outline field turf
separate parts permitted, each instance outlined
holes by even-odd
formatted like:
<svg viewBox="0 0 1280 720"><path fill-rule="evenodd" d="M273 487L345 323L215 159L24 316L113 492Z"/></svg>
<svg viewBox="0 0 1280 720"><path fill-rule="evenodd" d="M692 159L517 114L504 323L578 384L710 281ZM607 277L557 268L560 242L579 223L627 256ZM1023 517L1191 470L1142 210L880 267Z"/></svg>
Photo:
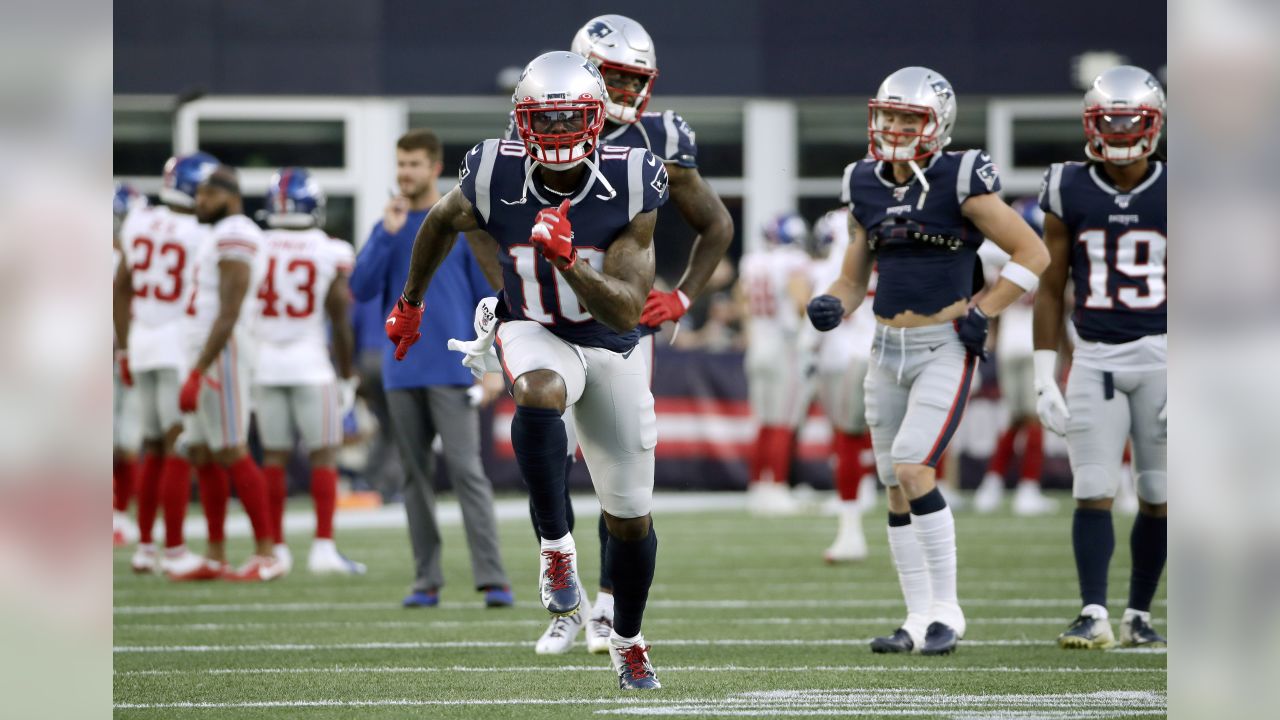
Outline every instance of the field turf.
<svg viewBox="0 0 1280 720"><path fill-rule="evenodd" d="M548 621L535 593L536 550L527 518L500 522L503 555L518 599L516 608L486 609L473 589L461 526L445 526L446 587L438 608L402 609L399 604L411 578L410 555L404 528L344 530L339 516L339 545L349 556L368 563L371 572L362 578L312 577L305 572L307 540L294 534L294 574L273 584L177 584L129 573L129 548L114 552L114 713L117 718L567 718L629 716L714 717L1112 718L1166 716L1167 657L1163 650L1064 651L1054 640L1079 609L1069 539L1070 511L1036 519L958 513L960 594L970 627L957 655L936 658L872 655L866 640L895 628L905 614L886 545L882 507L866 517L871 558L860 565L826 566L820 554L834 534L835 519L818 513L766 521L732 509L654 515L660 539L658 569L644 625L663 689L642 694L620 692L605 656L588 655L581 637L571 654L535 656L532 645ZM1111 573L1111 607L1116 631L1127 590L1129 518L1116 515L1117 550ZM576 532L585 583L599 577L593 520ZM1163 631L1166 603L1163 583L1152 615ZM237 560L248 553L248 539L232 538L228 544Z"/></svg>

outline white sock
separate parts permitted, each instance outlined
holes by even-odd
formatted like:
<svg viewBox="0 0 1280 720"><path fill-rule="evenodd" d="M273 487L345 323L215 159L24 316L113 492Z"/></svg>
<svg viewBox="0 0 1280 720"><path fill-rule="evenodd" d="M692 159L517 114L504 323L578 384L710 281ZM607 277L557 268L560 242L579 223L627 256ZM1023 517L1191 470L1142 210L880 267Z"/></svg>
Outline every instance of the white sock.
<svg viewBox="0 0 1280 720"><path fill-rule="evenodd" d="M922 515L912 514L912 525L924 554L933 595L930 613L933 619L949 625L962 637L965 631L965 622L957 600L957 556L954 518L949 505L940 510Z"/></svg>
<svg viewBox="0 0 1280 720"><path fill-rule="evenodd" d="M541 539L541 550L550 550L568 553L576 553L576 548L574 540L571 534L567 534L561 538L555 540Z"/></svg>
<svg viewBox="0 0 1280 720"><path fill-rule="evenodd" d="M624 647L635 644L643 644L643 635L640 633L633 637L629 638L621 637L616 631L612 631L610 637L610 643L615 647Z"/></svg>
<svg viewBox="0 0 1280 720"><path fill-rule="evenodd" d="M1139 611L1132 608L1126 608L1121 619L1124 621L1128 621L1136 617L1140 618L1148 624L1151 624L1151 613L1148 611ZM1103 610L1105 618L1105 607ZM1096 608L1101 606L1092 606Z"/></svg>
<svg viewBox="0 0 1280 720"><path fill-rule="evenodd" d="M929 575L923 551L912 525L888 526L888 539L892 557L897 570L908 613L907 619L903 626L918 644L922 642L929 620L929 614L932 602L932 593Z"/></svg>
<svg viewBox="0 0 1280 720"><path fill-rule="evenodd" d="M612 618L614 610L614 597L612 593L598 592L595 602L593 606L595 616L603 616Z"/></svg>
<svg viewBox="0 0 1280 720"><path fill-rule="evenodd" d="M1083 606L1081 614L1099 620L1109 620L1109 614L1105 606L1094 604Z"/></svg>

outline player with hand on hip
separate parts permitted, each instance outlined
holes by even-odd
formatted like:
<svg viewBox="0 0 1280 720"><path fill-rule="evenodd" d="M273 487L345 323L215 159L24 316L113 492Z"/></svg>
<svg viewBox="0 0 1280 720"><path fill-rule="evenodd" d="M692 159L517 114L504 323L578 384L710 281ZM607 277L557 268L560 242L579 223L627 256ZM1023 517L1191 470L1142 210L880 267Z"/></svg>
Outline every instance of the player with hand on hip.
<svg viewBox="0 0 1280 720"><path fill-rule="evenodd" d="M952 652L967 628L957 595L955 526L952 513L936 484L936 467L962 416L977 361L985 355L987 323L1026 291L1034 290L1049 259L1041 241L1021 217L999 198L999 171L983 150L945 152L956 117L955 90L941 74L923 67L907 67L888 76L869 105L870 157L846 166L842 198L850 208L850 243L840 277L808 306L810 319L819 330L831 330L864 302L873 261L879 273L873 308L877 321L871 363L865 384L866 409L880 480L888 487L890 547L907 605L907 621L891 636L874 639L873 652L919 652L932 655ZM976 252L985 235L1011 255L997 283L976 304L970 299L983 285Z"/></svg>

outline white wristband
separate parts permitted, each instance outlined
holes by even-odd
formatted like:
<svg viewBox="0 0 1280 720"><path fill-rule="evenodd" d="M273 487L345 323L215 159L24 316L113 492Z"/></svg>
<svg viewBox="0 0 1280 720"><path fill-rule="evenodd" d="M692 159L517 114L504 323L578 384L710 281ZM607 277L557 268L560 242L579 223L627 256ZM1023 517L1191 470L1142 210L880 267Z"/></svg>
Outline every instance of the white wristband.
<svg viewBox="0 0 1280 720"><path fill-rule="evenodd" d="M682 304L685 310L687 310L691 303L690 299L681 289L677 288L675 291L675 294Z"/></svg>
<svg viewBox="0 0 1280 720"><path fill-rule="evenodd" d="M1006 279L1028 292L1033 292L1038 286L1039 276L1027 268L1015 262L1009 261L1003 267L999 275Z"/></svg>
<svg viewBox="0 0 1280 720"><path fill-rule="evenodd" d="M1053 350L1033 350L1034 385L1037 390L1041 388L1056 384L1058 352Z"/></svg>

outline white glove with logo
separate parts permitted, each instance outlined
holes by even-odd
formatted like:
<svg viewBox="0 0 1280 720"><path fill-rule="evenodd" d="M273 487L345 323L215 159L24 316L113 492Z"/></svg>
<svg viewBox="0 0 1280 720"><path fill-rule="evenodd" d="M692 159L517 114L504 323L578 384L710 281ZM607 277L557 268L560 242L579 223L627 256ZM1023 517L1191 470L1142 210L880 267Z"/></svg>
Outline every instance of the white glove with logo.
<svg viewBox="0 0 1280 720"><path fill-rule="evenodd" d="M1036 409L1042 425L1059 436L1065 436L1070 413L1056 380L1057 352L1052 350L1037 350L1033 352L1034 376L1034 385L1037 395Z"/></svg>
<svg viewBox="0 0 1280 720"><path fill-rule="evenodd" d="M497 297L490 297L482 300L476 307L474 322L476 339L470 341L451 339L447 342L448 349L465 354L461 364L469 368L475 378L479 379L488 373L502 373L501 364L493 348L493 343L496 336L497 325L495 312Z"/></svg>
<svg viewBox="0 0 1280 720"><path fill-rule="evenodd" d="M359 385L359 376L353 376L348 378L338 378L338 384L341 412L344 416L353 410L355 406L357 389Z"/></svg>

